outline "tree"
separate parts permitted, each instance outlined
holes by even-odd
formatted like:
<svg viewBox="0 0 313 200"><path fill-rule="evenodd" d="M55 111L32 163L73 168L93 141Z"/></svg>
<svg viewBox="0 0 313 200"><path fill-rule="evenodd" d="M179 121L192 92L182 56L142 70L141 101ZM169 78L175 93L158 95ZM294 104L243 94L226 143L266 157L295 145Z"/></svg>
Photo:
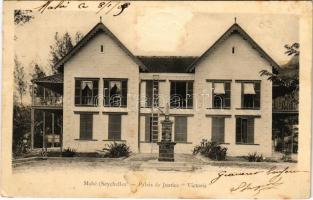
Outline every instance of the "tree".
<svg viewBox="0 0 313 200"><path fill-rule="evenodd" d="M67 31L64 35L60 36L58 32L56 32L54 38L54 44L52 45L50 45L50 64L52 71L53 75L54 74L58 71L57 70L55 67L56 64L66 55L67 55L70 50L80 41L83 36L81 33L77 32L75 35L74 43L69 33Z"/></svg>
<svg viewBox="0 0 313 200"><path fill-rule="evenodd" d="M267 71L269 70L264 70L260 71L260 75L263 76L267 76L269 81L271 81L280 87L280 92L279 96L284 96L288 94L294 96L294 101L298 101L298 96L297 94L299 90L299 53L300 55L299 48L299 43L295 43L291 45L285 45L286 50L285 52L288 56L292 56L291 60L286 64L281 66L281 68L276 70L273 72Z"/></svg>
<svg viewBox="0 0 313 200"><path fill-rule="evenodd" d="M33 62L31 65L33 65L33 71L34 72L30 73L31 79L32 80L45 77L46 75L45 71L36 63ZM35 94L37 94L41 92L40 89L41 88L35 87L35 84L32 89L33 89ZM32 97L32 91L30 88L30 94Z"/></svg>
<svg viewBox="0 0 313 200"><path fill-rule="evenodd" d="M29 13L32 13L32 10L14 10L14 23L17 25L22 25L28 22L32 19L35 17Z"/></svg>
<svg viewBox="0 0 313 200"><path fill-rule="evenodd" d="M32 80L35 79L42 78L46 76L46 74L44 70L36 63L34 63L33 71L30 75Z"/></svg>
<svg viewBox="0 0 313 200"><path fill-rule="evenodd" d="M15 86L17 91L20 98L20 102L22 106L23 103L23 98L24 94L26 94L27 85L27 81L25 79L25 73L24 68L20 62L19 62L17 57L15 55L14 61L15 65L14 74L14 80L16 85Z"/></svg>

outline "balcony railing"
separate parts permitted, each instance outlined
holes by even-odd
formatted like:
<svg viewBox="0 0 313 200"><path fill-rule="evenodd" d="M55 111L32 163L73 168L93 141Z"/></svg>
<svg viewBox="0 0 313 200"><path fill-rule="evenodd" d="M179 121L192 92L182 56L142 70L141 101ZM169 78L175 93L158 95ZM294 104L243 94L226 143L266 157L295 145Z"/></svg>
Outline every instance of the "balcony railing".
<svg viewBox="0 0 313 200"><path fill-rule="evenodd" d="M273 107L273 111L280 112L297 112L298 110L298 104L292 100L287 98L287 99L283 97L280 97L273 99L273 103L272 101Z"/></svg>
<svg viewBox="0 0 313 200"><path fill-rule="evenodd" d="M63 99L60 95L60 97L33 97L33 106L45 106L49 107L47 106L56 107L62 107L63 105Z"/></svg>

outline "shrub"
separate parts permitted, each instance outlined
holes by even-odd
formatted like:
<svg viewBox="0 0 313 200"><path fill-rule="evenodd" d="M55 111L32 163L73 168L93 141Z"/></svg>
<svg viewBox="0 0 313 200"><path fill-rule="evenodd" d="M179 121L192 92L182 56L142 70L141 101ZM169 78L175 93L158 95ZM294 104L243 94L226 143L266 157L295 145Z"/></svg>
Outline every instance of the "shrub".
<svg viewBox="0 0 313 200"><path fill-rule="evenodd" d="M62 157L74 157L76 154L76 150L75 149L67 148L63 150L62 153Z"/></svg>
<svg viewBox="0 0 313 200"><path fill-rule="evenodd" d="M203 139L200 144L201 145L197 145L194 147L193 154L195 155L199 153L204 156L209 158L213 160L225 160L226 158L227 150L228 149L219 145L215 142L212 142L205 139Z"/></svg>
<svg viewBox="0 0 313 200"><path fill-rule="evenodd" d="M26 137L22 137L24 138L20 138L16 144L14 148L13 154L14 152L14 157L23 156L29 153L30 153L31 149L31 144L30 140Z"/></svg>
<svg viewBox="0 0 313 200"><path fill-rule="evenodd" d="M120 157L124 157L124 156L128 157L131 152L129 147L124 143L119 143L113 142L115 143L107 144L106 143L106 147L102 149L105 151L105 157L116 158Z"/></svg>
<svg viewBox="0 0 313 200"><path fill-rule="evenodd" d="M252 153L249 153L248 156L244 157L250 162L261 162L265 159L263 159L263 155L261 154L259 154L256 152Z"/></svg>

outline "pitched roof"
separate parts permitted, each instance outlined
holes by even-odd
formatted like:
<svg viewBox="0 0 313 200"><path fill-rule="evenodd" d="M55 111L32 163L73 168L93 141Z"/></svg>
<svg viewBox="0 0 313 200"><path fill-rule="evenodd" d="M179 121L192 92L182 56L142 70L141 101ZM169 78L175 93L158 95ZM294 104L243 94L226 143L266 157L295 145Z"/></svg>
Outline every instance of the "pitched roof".
<svg viewBox="0 0 313 200"><path fill-rule="evenodd" d="M215 49L223 42L231 36L232 34L237 33L242 36L244 40L248 41L249 44L255 49L259 52L260 56L264 58L269 62L271 66L277 69L279 69L280 68L278 64L258 45L240 26L236 23L234 23L215 43L206 51L196 60L188 67L187 71L190 72L194 70L197 65L203 58L209 54Z"/></svg>
<svg viewBox="0 0 313 200"><path fill-rule="evenodd" d="M65 62L66 62L81 49L84 45L88 43L88 41L92 39L96 34L100 32L104 32L105 33L115 41L119 47L125 51L138 65L142 71L146 71L147 69L143 63L127 49L115 35L101 22L100 22L89 31L73 48L69 53L65 56L56 64L56 68L62 67Z"/></svg>
<svg viewBox="0 0 313 200"><path fill-rule="evenodd" d="M44 77L31 80L32 82L37 83L63 83L63 74L53 74L55 75L46 76Z"/></svg>
<svg viewBox="0 0 313 200"><path fill-rule="evenodd" d="M187 67L198 57L188 56L137 56L145 65L147 68L147 72L156 73L186 73L187 71Z"/></svg>

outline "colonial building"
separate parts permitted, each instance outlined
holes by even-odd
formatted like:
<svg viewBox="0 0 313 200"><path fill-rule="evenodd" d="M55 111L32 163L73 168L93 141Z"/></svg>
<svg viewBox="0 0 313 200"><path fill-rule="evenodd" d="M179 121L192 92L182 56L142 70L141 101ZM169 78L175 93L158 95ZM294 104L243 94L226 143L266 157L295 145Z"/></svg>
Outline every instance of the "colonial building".
<svg viewBox="0 0 313 200"><path fill-rule="evenodd" d="M106 144L114 141L127 143L133 152L155 153L159 150L156 142L161 139L161 122L164 118L163 110L166 105L170 105L170 117L173 122L173 141L177 142L174 153L191 153L194 146L204 139L215 141L228 148L228 155L246 155L253 152L261 153L266 156L270 156L272 152L272 83L265 77L261 77L259 72L265 69L271 71L279 68L276 62L235 22L210 48L198 57L160 56L136 56L124 46L103 23L98 23L56 66L59 70L58 74L34 80L34 88L32 114L32 140L33 148L73 148L80 152L92 152L103 149Z"/></svg>

